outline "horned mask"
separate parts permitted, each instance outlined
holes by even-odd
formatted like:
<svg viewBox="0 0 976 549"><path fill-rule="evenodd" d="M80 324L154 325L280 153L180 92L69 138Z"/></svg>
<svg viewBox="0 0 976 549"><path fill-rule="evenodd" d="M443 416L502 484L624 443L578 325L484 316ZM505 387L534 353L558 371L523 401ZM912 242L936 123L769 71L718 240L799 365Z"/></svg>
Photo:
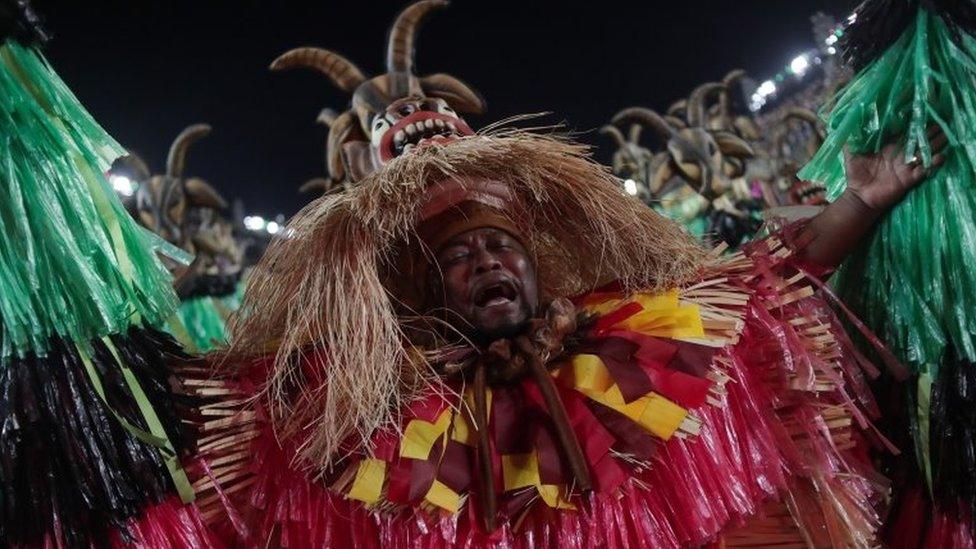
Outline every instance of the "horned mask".
<svg viewBox="0 0 976 549"><path fill-rule="evenodd" d="M434 9L446 6L447 0L420 0L407 7L398 15L389 33L385 74L369 78L348 59L332 51L314 47L304 47L291 50L278 57L271 65L272 70L310 68L323 73L339 88L353 95L349 110L323 120L330 128L326 148L326 160L329 177L326 187L347 186L358 181L398 156L418 147L474 134L458 113L480 114L484 109L484 102L476 92L455 77L441 73L418 78L414 72L415 34L427 14Z"/></svg>
<svg viewBox="0 0 976 549"><path fill-rule="evenodd" d="M233 225L220 214L227 209L227 203L213 187L202 178L184 176L188 149L193 143L210 133L210 125L197 124L185 128L173 142L168 154L165 173L153 175L144 161L134 153L117 162L112 171L127 171L139 184L135 195L134 212L140 223L169 242L196 256L190 271L180 273L177 290L183 298L199 294L220 295L233 291L240 274L244 253L233 236Z"/></svg>
<svg viewBox="0 0 976 549"><path fill-rule="evenodd" d="M657 195L667 181L677 174L697 192L710 199L720 195L731 187L731 180L742 176L745 170L745 160L753 156L754 151L748 140L758 138L758 131L747 117L734 117L730 111L729 88L742 77L741 71L733 71L721 82L706 83L695 89L687 99L674 103L665 116L644 107L632 107L621 111L613 118L612 127L631 122L631 136L635 135L633 124L643 125L651 129L665 143L666 151L656 154L649 163L645 181L652 193ZM708 101L718 98L718 102L710 108Z"/></svg>
<svg viewBox="0 0 976 549"><path fill-rule="evenodd" d="M776 165L780 188L788 188L790 203L799 205L818 206L826 204L826 187L820 183L800 180L796 175L800 168L812 158L825 140L825 133L822 122L814 111L800 107L794 107L787 110L775 123L773 130L773 159Z"/></svg>

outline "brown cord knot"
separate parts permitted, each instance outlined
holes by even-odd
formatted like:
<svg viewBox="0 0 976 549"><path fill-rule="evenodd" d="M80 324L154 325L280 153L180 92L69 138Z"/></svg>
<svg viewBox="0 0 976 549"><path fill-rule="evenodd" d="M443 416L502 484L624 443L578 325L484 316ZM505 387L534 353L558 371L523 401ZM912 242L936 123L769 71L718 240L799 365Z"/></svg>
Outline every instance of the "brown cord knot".
<svg viewBox="0 0 976 549"><path fill-rule="evenodd" d="M492 532L496 525L497 506L488 427L487 396L490 375L493 382L509 382L530 374L540 389L553 422L562 453L572 472L575 487L582 491L590 490L592 485L584 454L570 423L566 410L559 396L547 366L551 358L562 353L564 340L577 329L576 310L568 299L556 299L547 309L545 318L532 319L526 334L518 336L513 340L504 339L493 342L482 357L474 362L474 421L477 431L479 469L482 483L480 493L484 524L487 531Z"/></svg>

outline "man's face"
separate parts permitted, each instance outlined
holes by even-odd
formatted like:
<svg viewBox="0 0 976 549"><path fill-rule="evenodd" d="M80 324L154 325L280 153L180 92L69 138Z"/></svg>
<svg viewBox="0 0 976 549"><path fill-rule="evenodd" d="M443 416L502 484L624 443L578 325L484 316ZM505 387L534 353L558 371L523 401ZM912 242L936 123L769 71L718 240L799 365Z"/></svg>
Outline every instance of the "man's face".
<svg viewBox="0 0 976 549"><path fill-rule="evenodd" d="M535 268L526 249L513 237L503 230L492 228L479 228L461 234L448 241L437 251L436 256L443 284L443 307L466 322L458 328L476 339L489 340L515 335L534 314L538 306L538 290Z"/></svg>

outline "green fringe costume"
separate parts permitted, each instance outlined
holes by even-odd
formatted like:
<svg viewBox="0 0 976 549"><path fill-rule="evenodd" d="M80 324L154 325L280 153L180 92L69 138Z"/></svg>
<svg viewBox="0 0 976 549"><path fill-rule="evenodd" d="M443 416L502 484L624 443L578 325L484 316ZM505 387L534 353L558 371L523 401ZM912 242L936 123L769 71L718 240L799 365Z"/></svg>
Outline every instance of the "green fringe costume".
<svg viewBox="0 0 976 549"><path fill-rule="evenodd" d="M976 41L972 34L976 2L947 1L872 0L861 5L845 35L846 55L859 72L828 108L828 138L817 154L798 174L801 179L826 183L831 201L846 189L843 152L846 146L853 153L872 153L897 136L906 136L906 160L918 155L927 167L932 161L925 130L936 123L950 138L947 161L889 213L874 233L835 274L833 282L842 298L879 334L912 373L907 395L906 423L919 471L943 510L963 521L976 507L976 308Z"/></svg>
<svg viewBox="0 0 976 549"><path fill-rule="evenodd" d="M173 339L155 329L176 310L178 302L168 273L157 257L153 237L136 225L123 208L103 174L122 148L98 126L30 41L7 29L17 28L8 6L0 6L0 391L0 543L4 545L40 545L81 546L108 543L110 531L124 531L148 507L177 491L186 502L194 496L177 456L188 446L179 415L181 397L173 394L167 358L182 354Z"/></svg>

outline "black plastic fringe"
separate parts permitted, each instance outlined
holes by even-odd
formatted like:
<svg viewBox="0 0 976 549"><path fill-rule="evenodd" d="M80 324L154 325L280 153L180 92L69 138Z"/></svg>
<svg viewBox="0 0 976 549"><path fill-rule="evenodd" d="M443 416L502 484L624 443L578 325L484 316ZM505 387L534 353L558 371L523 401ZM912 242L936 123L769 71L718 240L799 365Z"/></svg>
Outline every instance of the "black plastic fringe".
<svg viewBox="0 0 976 549"><path fill-rule="evenodd" d="M859 71L886 51L903 33L914 20L920 6L943 18L954 33L965 32L972 34L976 31L976 0L866 0L855 10L856 20L845 28L840 44L843 51L844 59L855 71Z"/></svg>
<svg viewBox="0 0 976 549"><path fill-rule="evenodd" d="M126 521L175 490L159 449L135 439L113 416L95 391L73 343L55 339L47 356L8 360L0 374L0 545L40 545L45 539L71 547L105 543L109 529L125 529ZM180 422L182 407L189 403L173 393L167 359L184 356L176 341L157 330L132 328L125 336L114 336L111 340L152 404L177 452L183 453L187 445ZM136 427L147 428L119 367L105 345L95 341L92 361L102 381L111 408Z"/></svg>
<svg viewBox="0 0 976 549"><path fill-rule="evenodd" d="M951 513L960 505L967 509L960 509L961 512L976 512L976 364L963 362L951 357L945 360L933 385L930 412L930 443L933 477L933 492L940 507Z"/></svg>

